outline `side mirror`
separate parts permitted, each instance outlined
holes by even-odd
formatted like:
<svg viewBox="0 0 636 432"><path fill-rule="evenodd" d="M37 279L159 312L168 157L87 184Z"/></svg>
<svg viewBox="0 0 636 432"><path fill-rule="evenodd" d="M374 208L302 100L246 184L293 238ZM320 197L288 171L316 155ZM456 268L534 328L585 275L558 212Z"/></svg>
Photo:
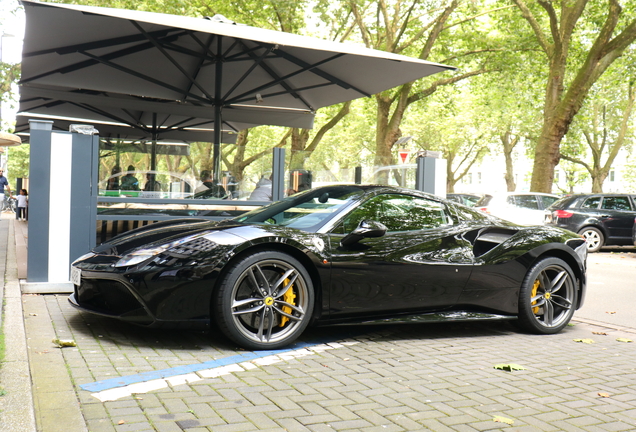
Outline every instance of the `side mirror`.
<svg viewBox="0 0 636 432"><path fill-rule="evenodd" d="M365 238L380 237L384 236L388 228L380 222L368 220L362 220L354 230L343 238L340 242L341 246L348 246L356 243Z"/></svg>

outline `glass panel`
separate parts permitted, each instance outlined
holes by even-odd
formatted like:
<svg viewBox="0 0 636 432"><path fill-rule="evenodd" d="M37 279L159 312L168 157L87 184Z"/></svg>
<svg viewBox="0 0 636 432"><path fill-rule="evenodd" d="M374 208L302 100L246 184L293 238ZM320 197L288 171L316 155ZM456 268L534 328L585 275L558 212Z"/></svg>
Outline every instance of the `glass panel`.
<svg viewBox="0 0 636 432"><path fill-rule="evenodd" d="M601 199L600 197L592 197L587 199L582 203L581 208L588 208L595 209L599 206Z"/></svg>
<svg viewBox="0 0 636 432"><path fill-rule="evenodd" d="M529 209L538 210L539 208L537 200L535 195L516 195L515 198L515 206L517 207Z"/></svg>
<svg viewBox="0 0 636 432"><path fill-rule="evenodd" d="M547 208L559 199L558 197L545 196L541 195L539 197L543 205L543 208Z"/></svg>
<svg viewBox="0 0 636 432"><path fill-rule="evenodd" d="M373 198L360 206L351 213L343 223L343 232L349 232L356 228L361 220L372 220L380 222L387 226L388 231L392 232L399 231L410 231L434 228L439 226L453 224L444 205L436 201L402 195L384 194Z"/></svg>
<svg viewBox="0 0 636 432"><path fill-rule="evenodd" d="M604 209L621 210L631 210L631 206L627 197L625 196L621 196L619 197L605 197L603 200L602 207L600 207Z"/></svg>

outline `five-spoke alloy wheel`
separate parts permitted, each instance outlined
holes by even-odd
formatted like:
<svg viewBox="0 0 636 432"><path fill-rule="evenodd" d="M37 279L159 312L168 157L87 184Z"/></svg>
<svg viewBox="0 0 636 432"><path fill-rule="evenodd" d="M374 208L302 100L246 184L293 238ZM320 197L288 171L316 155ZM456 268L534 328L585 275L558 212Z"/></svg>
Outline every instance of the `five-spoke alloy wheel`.
<svg viewBox="0 0 636 432"><path fill-rule="evenodd" d="M546 258L536 263L527 273L520 291L519 312L519 323L524 329L534 333L543 334L554 334L563 329L569 322L573 315L576 308L577 296L576 280L569 265L561 259L555 258Z"/></svg>
<svg viewBox="0 0 636 432"><path fill-rule="evenodd" d="M580 230L579 233L581 235L585 238L587 246L588 252L592 253L599 251L604 244L604 236L602 232L598 229L593 227L587 227Z"/></svg>
<svg viewBox="0 0 636 432"><path fill-rule="evenodd" d="M272 251L263 251L246 256L231 267L220 285L213 307L213 312L220 329L233 341L247 349L274 349L287 345L297 338L307 326L311 317L314 305L314 291L310 276L299 261L284 253Z"/></svg>

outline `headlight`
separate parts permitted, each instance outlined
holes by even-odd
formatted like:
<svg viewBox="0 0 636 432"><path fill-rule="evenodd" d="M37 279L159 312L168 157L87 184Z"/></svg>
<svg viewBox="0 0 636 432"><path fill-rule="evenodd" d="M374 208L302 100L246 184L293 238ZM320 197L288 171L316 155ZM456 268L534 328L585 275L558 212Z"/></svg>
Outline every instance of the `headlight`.
<svg viewBox="0 0 636 432"><path fill-rule="evenodd" d="M81 256L74 260L72 264L76 264L75 263L89 258L95 256L95 255L92 251Z"/></svg>
<svg viewBox="0 0 636 432"><path fill-rule="evenodd" d="M206 235L210 232L203 232L161 245L149 248L140 248L124 256L114 264L114 267L123 267L136 265L152 258L170 249Z"/></svg>

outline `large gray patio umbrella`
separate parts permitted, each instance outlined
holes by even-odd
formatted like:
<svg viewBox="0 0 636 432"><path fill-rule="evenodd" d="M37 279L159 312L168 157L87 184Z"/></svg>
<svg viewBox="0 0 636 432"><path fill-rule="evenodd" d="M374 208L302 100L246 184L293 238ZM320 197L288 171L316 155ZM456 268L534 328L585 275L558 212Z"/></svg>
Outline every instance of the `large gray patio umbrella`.
<svg viewBox="0 0 636 432"><path fill-rule="evenodd" d="M255 125L264 124L309 127L318 108L377 93L452 67L357 46L235 24L224 19L187 17L139 11L28 1L22 0L26 13L26 33L24 41L21 84L23 91L57 91L67 95L57 101L80 104L65 99L93 96L86 104L103 110L105 104L117 100L119 110L129 110L128 104L146 102L176 113L162 124L154 108L135 112L137 122L158 129L177 123L176 118L204 118L213 131L215 174L219 174L219 153L223 124ZM194 117L193 110L207 114Z"/></svg>

